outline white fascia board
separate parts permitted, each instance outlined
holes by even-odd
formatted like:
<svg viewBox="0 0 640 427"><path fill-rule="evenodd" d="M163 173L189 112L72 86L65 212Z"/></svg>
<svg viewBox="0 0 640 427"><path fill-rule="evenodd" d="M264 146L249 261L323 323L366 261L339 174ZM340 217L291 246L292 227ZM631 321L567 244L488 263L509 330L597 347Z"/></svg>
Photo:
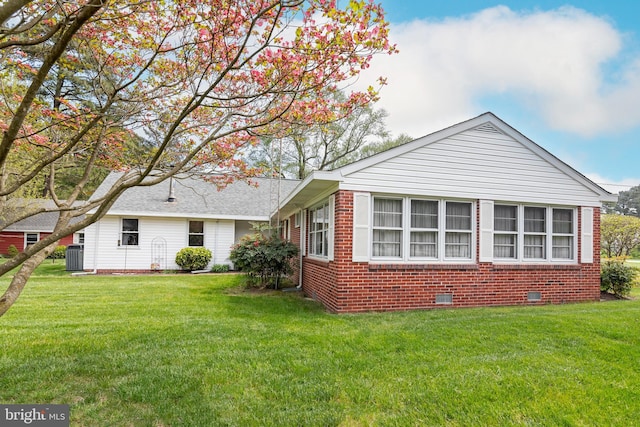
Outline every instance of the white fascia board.
<svg viewBox="0 0 640 427"><path fill-rule="evenodd" d="M338 169L333 171L314 171L296 186L294 190L280 203L282 207L286 206L292 199L313 181L318 180L325 180L327 181L334 180L338 181L341 176L338 172L337 174Z"/></svg>

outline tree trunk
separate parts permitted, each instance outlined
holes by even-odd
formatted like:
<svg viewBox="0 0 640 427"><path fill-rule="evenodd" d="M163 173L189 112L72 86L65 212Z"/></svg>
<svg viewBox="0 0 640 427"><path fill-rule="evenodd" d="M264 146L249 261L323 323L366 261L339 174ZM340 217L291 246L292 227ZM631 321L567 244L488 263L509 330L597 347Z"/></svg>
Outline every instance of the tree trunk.
<svg viewBox="0 0 640 427"><path fill-rule="evenodd" d="M46 258L46 257L52 253L55 248L57 243L55 243L35 254L24 262L12 279L10 285L0 299L0 317L2 317L11 307L20 295L32 273Z"/></svg>

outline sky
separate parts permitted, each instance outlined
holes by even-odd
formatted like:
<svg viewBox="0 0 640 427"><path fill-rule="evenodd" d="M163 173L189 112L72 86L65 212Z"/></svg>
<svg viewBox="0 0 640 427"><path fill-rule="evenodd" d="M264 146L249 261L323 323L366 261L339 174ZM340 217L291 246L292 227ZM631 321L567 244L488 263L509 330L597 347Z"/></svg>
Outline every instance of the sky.
<svg viewBox="0 0 640 427"><path fill-rule="evenodd" d="M387 83L375 108L383 108L389 113L385 125L394 136L404 133L417 138L490 111L529 138L606 189L615 193L640 183L640 2L629 0L589 1L511 1L495 2L476 0L427 1L423 0L379 0L385 10L390 26L390 39L399 49L399 54L375 56L370 68L362 74L359 81L370 83L380 76L386 77Z"/></svg>

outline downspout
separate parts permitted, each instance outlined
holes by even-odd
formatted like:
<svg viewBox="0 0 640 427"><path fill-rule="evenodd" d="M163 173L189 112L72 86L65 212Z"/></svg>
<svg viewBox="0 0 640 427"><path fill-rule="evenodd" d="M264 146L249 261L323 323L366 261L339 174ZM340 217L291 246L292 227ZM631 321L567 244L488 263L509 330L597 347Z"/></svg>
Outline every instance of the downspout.
<svg viewBox="0 0 640 427"><path fill-rule="evenodd" d="M92 274L97 274L97 265L98 247L100 228L100 220L99 220L95 223L96 227L96 230L94 234L94 240L95 238L94 247L94 268L92 272Z"/></svg>
<svg viewBox="0 0 640 427"><path fill-rule="evenodd" d="M299 282L295 289L301 290L303 285L303 256L305 252L304 250L306 229L306 216L303 216L304 211L302 208L300 211L300 243L299 254L300 252L299 261Z"/></svg>

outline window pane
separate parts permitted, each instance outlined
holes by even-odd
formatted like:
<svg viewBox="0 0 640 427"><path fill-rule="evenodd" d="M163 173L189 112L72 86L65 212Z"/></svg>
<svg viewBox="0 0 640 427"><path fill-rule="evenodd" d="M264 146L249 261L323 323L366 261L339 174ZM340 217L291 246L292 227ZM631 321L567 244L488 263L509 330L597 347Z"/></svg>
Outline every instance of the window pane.
<svg viewBox="0 0 640 427"><path fill-rule="evenodd" d="M471 230L471 203L446 202L446 230Z"/></svg>
<svg viewBox="0 0 640 427"><path fill-rule="evenodd" d="M532 207L524 207L524 232L539 232L543 233L546 232L546 208Z"/></svg>
<svg viewBox="0 0 640 427"><path fill-rule="evenodd" d="M524 235L524 257L531 259L543 259L546 257L545 244L546 240L546 236L542 235Z"/></svg>
<svg viewBox="0 0 640 427"><path fill-rule="evenodd" d="M516 258L517 254L517 236L514 234L510 234L506 235L496 234L494 237L494 257L499 258Z"/></svg>
<svg viewBox="0 0 640 427"><path fill-rule="evenodd" d="M204 236L195 234L193 235L189 235L189 246L204 246Z"/></svg>
<svg viewBox="0 0 640 427"><path fill-rule="evenodd" d="M122 236L122 245L129 246L127 245L137 246L138 244L138 233L123 233Z"/></svg>
<svg viewBox="0 0 640 427"><path fill-rule="evenodd" d="M553 239L552 257L558 259L573 259L573 237L569 236L554 236Z"/></svg>
<svg viewBox="0 0 640 427"><path fill-rule="evenodd" d="M138 231L138 219L123 219L122 222L122 230L125 231Z"/></svg>
<svg viewBox="0 0 640 427"><path fill-rule="evenodd" d="M553 233L572 234L573 232L573 210L567 209L553 209Z"/></svg>
<svg viewBox="0 0 640 427"><path fill-rule="evenodd" d="M204 222L202 221L189 221L189 233L196 233L203 234L204 230Z"/></svg>
<svg viewBox="0 0 640 427"><path fill-rule="evenodd" d="M428 257L433 258L437 257L437 232L411 232L410 253L410 257Z"/></svg>
<svg viewBox="0 0 640 427"><path fill-rule="evenodd" d="M450 258L471 258L471 233L456 233L448 232L445 236L445 257Z"/></svg>
<svg viewBox="0 0 640 427"><path fill-rule="evenodd" d="M517 231L517 206L495 205L494 210L494 227L495 231L510 231L514 232Z"/></svg>
<svg viewBox="0 0 640 427"><path fill-rule="evenodd" d="M394 257L401 257L401 251L402 231L390 230L373 230L373 256Z"/></svg>
<svg viewBox="0 0 640 427"><path fill-rule="evenodd" d="M436 229L438 226L438 202L434 201L416 200L411 200L411 228L427 228Z"/></svg>
<svg viewBox="0 0 640 427"><path fill-rule="evenodd" d="M374 198L374 227L385 227L402 228L402 200L384 199Z"/></svg>

